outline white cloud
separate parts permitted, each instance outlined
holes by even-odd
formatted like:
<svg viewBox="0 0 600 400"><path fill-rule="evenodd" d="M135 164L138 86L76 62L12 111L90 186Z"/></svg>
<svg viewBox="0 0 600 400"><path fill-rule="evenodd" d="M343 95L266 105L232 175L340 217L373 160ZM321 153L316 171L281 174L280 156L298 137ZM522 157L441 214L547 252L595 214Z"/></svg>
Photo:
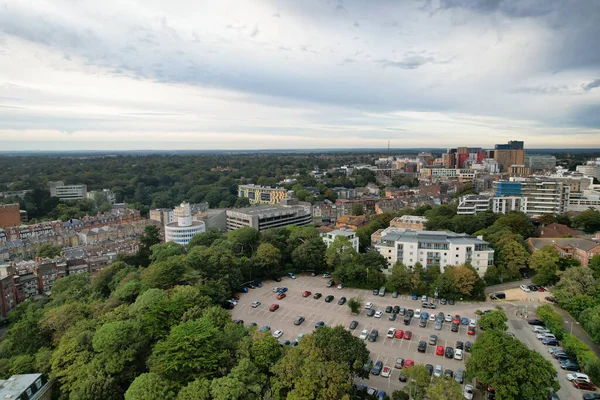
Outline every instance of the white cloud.
<svg viewBox="0 0 600 400"><path fill-rule="evenodd" d="M127 1L112 3L35 0L9 3L0 13L0 147L29 149L40 143L56 142L76 149L89 143L112 150L117 142L125 148L178 148L182 145L209 148L383 147L389 138L395 147L476 145L489 146L508 139L524 139L528 147L563 147L565 134L573 146L600 147L600 127L592 112L600 106L600 92L594 83L600 78L600 66L590 62L567 68L557 61L555 52L568 38L568 30L551 27L546 19L553 14L545 10L541 16L522 18L499 11L463 9L424 11L419 3L391 2L376 5L347 0L342 8L327 2L255 2Z"/></svg>

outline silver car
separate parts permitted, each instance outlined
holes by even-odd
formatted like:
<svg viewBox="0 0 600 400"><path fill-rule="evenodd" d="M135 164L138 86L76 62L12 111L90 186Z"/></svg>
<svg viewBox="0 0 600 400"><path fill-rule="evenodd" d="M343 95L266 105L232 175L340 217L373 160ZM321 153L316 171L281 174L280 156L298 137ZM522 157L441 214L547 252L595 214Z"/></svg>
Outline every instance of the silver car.
<svg viewBox="0 0 600 400"><path fill-rule="evenodd" d="M433 376L436 377L441 377L443 371L442 370L442 366L440 365L436 365L433 372Z"/></svg>
<svg viewBox="0 0 600 400"><path fill-rule="evenodd" d="M435 323L434 329L439 330L443 329L442 328L443 322L439 320L438 319Z"/></svg>

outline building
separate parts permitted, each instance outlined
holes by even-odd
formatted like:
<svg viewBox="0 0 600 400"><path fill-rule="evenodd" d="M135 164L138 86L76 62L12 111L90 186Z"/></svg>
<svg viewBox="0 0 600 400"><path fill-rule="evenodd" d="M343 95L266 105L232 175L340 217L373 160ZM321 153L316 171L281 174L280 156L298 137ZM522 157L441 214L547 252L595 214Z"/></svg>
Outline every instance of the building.
<svg viewBox="0 0 600 400"><path fill-rule="evenodd" d="M532 154L525 156L525 165L533 171L541 170L554 169L557 161L555 156L547 155Z"/></svg>
<svg viewBox="0 0 600 400"><path fill-rule="evenodd" d="M418 262L426 268L432 266L439 266L442 272L446 266L454 266L469 263L475 268L480 276L484 275L488 266L493 265L494 250L482 238L450 232L432 231L415 231L396 228L392 232L391 227L389 232L382 236L379 242L375 247L380 254L386 258L389 267L393 267L397 261L401 261L404 265L412 267Z"/></svg>
<svg viewBox="0 0 600 400"><path fill-rule="evenodd" d="M598 158L594 161L590 161L585 165L580 165L576 166L576 171L581 173L586 176L588 176L593 177L600 181L600 158Z"/></svg>
<svg viewBox="0 0 600 400"><path fill-rule="evenodd" d="M190 203L182 203L178 209L178 215L177 222L173 222L165 225L165 242L174 242L181 245L187 245L190 241L192 237L198 234L206 232L205 222L199 221L194 221L192 217Z"/></svg>
<svg viewBox="0 0 600 400"><path fill-rule="evenodd" d="M459 204L457 210L457 214L462 215L474 215L480 212L483 212L491 209L491 202L492 200L490 196L480 195L464 195L459 200Z"/></svg>
<svg viewBox="0 0 600 400"><path fill-rule="evenodd" d="M179 206L173 209L173 221L171 222L177 221L179 217L187 216L190 212L192 216L198 213L204 212L209 209L209 204L206 202L203 203L197 203L193 204L183 203ZM184 204L188 204L188 206L184 207ZM189 210L185 207L189 206Z"/></svg>
<svg viewBox="0 0 600 400"><path fill-rule="evenodd" d="M574 230L565 225L556 223L553 223L543 226L537 228L536 232L538 237L543 238L557 238L570 236L572 237L577 236L581 233Z"/></svg>
<svg viewBox="0 0 600 400"><path fill-rule="evenodd" d="M310 205L293 201L287 200L275 205L260 205L226 211L227 219L227 230L230 231L243 227L251 227L260 231L272 228L284 227L290 225L301 226L305 226L312 223L312 210Z"/></svg>
<svg viewBox="0 0 600 400"><path fill-rule="evenodd" d="M422 216L404 215L405 216L397 217L393 218L390 222L390 227L409 229L417 231L425 230L425 226L428 221L428 219Z"/></svg>
<svg viewBox="0 0 600 400"><path fill-rule="evenodd" d="M17 289L14 280L14 272L12 266L4 264L0 266L0 319L8 318L8 316L14 309L17 305Z"/></svg>
<svg viewBox="0 0 600 400"><path fill-rule="evenodd" d="M38 279L34 273L30 272L25 273L16 275L15 276L14 280L17 292L17 303L20 303L39 294L39 290Z"/></svg>
<svg viewBox="0 0 600 400"><path fill-rule="evenodd" d="M511 181L501 181L497 182L497 197L509 197L511 200L494 199L492 210L495 212L520 211L528 215L553 214L560 214L566 212L569 201L570 187L562 182L553 180L523 180L519 182ZM506 204L508 200L511 204Z"/></svg>
<svg viewBox="0 0 600 400"><path fill-rule="evenodd" d="M3 399L26 400L50 400L52 397L52 382L40 373L33 373L31 374L25 374L13 375L9 378L5 380L0 380L0 398Z"/></svg>
<svg viewBox="0 0 600 400"><path fill-rule="evenodd" d="M526 176L531 174L532 170L530 167L523 165L511 165L508 169L508 173L512 175L517 175Z"/></svg>
<svg viewBox="0 0 600 400"><path fill-rule="evenodd" d="M600 243L590 240L576 237L574 238L530 238L526 241L529 248L532 253L546 246L550 246L556 249L560 256L575 259L583 266L589 266L589 260L595 255L600 254Z"/></svg>
<svg viewBox="0 0 600 400"><path fill-rule="evenodd" d="M266 187L251 184L247 185L238 185L238 197L244 197L249 199L250 204L277 204L285 199L289 199L293 197L293 192L281 187L272 188L268 186Z"/></svg>
<svg viewBox="0 0 600 400"><path fill-rule="evenodd" d="M116 195L109 189L104 189L101 191L91 191L87 193L87 198L93 200L97 203L105 198L107 202L111 205L117 204L116 203Z"/></svg>
<svg viewBox="0 0 600 400"><path fill-rule="evenodd" d="M361 216L343 215L336 220L336 228L348 228L353 230L357 230L362 227L368 223L367 217L360 215Z"/></svg>
<svg viewBox="0 0 600 400"><path fill-rule="evenodd" d="M227 220L226 209L210 209L197 213L192 216L195 221L200 221L204 222L206 227L207 231L212 228L215 228L222 232L227 232Z"/></svg>
<svg viewBox="0 0 600 400"><path fill-rule="evenodd" d="M85 184L65 185L63 181L56 181L54 182L50 182L50 193L51 197L58 197L61 201L74 200L79 200L87 198L87 187Z"/></svg>
<svg viewBox="0 0 600 400"><path fill-rule="evenodd" d="M580 212L585 211L591 208L591 209L600 210L600 197L570 197L568 203L567 207L567 211L572 212Z"/></svg>
<svg viewBox="0 0 600 400"><path fill-rule="evenodd" d="M21 225L21 219L20 206L18 203L12 204L0 205L0 228L5 228L10 227L17 226Z"/></svg>
<svg viewBox="0 0 600 400"><path fill-rule="evenodd" d="M493 159L497 161L502 171L506 171L510 165L525 165L525 158L524 141L510 141L506 144L499 144L495 145L495 149L490 152L493 153Z"/></svg>
<svg viewBox="0 0 600 400"><path fill-rule="evenodd" d="M323 240L327 247L329 248L334 241L336 237L343 237L347 238L350 242L353 248L357 253L359 250L359 239L354 231L350 229L343 228L341 229L337 229L324 234L323 236Z"/></svg>
<svg viewBox="0 0 600 400"><path fill-rule="evenodd" d="M520 196L504 196L502 197L495 197L491 199L491 210L495 213L505 214L513 211L526 212L526 207L524 204L527 200Z"/></svg>
<svg viewBox="0 0 600 400"><path fill-rule="evenodd" d="M168 224L174 222L173 210L166 208L161 208L157 209L149 210L149 219L159 222L163 226Z"/></svg>

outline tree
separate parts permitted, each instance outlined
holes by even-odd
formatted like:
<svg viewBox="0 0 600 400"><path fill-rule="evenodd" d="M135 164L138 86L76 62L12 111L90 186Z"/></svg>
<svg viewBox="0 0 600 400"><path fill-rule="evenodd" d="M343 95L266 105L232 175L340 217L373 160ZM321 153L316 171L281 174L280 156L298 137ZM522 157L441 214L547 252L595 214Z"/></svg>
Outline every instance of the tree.
<svg viewBox="0 0 600 400"><path fill-rule="evenodd" d="M402 292L406 293L410 291L412 278L412 270L405 266L401 261L397 261L393 268L392 267L391 273L388 277L388 283L393 287Z"/></svg>
<svg viewBox="0 0 600 400"><path fill-rule="evenodd" d="M269 243L261 243L258 247L256 254L254 258L255 261L261 269L261 275L269 277L277 275L281 269L281 251L273 245Z"/></svg>
<svg viewBox="0 0 600 400"><path fill-rule="evenodd" d="M152 253L151 247L161 242L160 230L154 225L149 225L144 228L144 234L141 235L139 239L140 245L136 257L136 261L142 266L148 266L150 263L150 257Z"/></svg>
<svg viewBox="0 0 600 400"><path fill-rule="evenodd" d="M577 216L573 218L574 225L578 227L583 228L584 232L590 234L600 231L600 211L591 209L589 209L582 212Z"/></svg>
<svg viewBox="0 0 600 400"><path fill-rule="evenodd" d="M187 245L188 250L196 246L203 246L210 247L216 241L223 238L223 234L220 233L217 228L211 226L208 231L204 233L198 234L192 237Z"/></svg>
<svg viewBox="0 0 600 400"><path fill-rule="evenodd" d="M407 379L407 385L403 388L413 399L420 400L424 399L427 389L429 386L431 381L431 377L428 371L423 364L417 364L405 370L404 373Z"/></svg>
<svg viewBox="0 0 600 400"><path fill-rule="evenodd" d="M236 199L236 200L233 207L235 208L239 208L246 207L250 206L250 202L248 198L244 197L240 197Z"/></svg>
<svg viewBox="0 0 600 400"><path fill-rule="evenodd" d="M181 256L185 254L185 247L181 245L174 242L169 242L165 243L154 244L151 248L152 253L150 257L151 262L157 262L164 261L171 257Z"/></svg>
<svg viewBox="0 0 600 400"><path fill-rule="evenodd" d="M481 330L494 330L505 331L509 328L506 324L507 320L508 320L506 314L501 310L495 310L483 315L479 320L478 324Z"/></svg>
<svg viewBox="0 0 600 400"><path fill-rule="evenodd" d="M351 210L351 214L354 216L364 215L364 209L362 204L358 203L354 204L353 203Z"/></svg>
<svg viewBox="0 0 600 400"><path fill-rule="evenodd" d="M557 279L559 256L557 251L552 246L544 246L544 247L536 251L530 256L529 265L536 273L532 279L533 283L540 285L546 285L555 283Z"/></svg>
<svg viewBox="0 0 600 400"><path fill-rule="evenodd" d="M292 252L291 257L294 267L300 270L314 270L318 272L325 270L325 255L327 248L322 239L318 238L313 238L301 244Z"/></svg>
<svg viewBox="0 0 600 400"><path fill-rule="evenodd" d="M171 382L165 379L161 376L155 373L150 372L139 375L131 384L125 394L125 400L174 400L177 386Z"/></svg>
<svg viewBox="0 0 600 400"><path fill-rule="evenodd" d="M181 257L172 257L164 261L154 263L147 268L142 272L140 282L142 291L151 288L167 289L186 282L188 278L187 274L188 270L187 265L183 262Z"/></svg>
<svg viewBox="0 0 600 400"><path fill-rule="evenodd" d="M472 348L470 357L466 363L467 372L470 376L474 376L477 380L494 388L498 398L507 399L525 398L535 400L545 400L548 392L539 388L548 388L557 392L560 386L557 380L557 373L551 362L543 358L541 354L533 350L529 350L522 342L495 330L487 330L479 335ZM507 364L511 368L506 368Z"/></svg>
<svg viewBox="0 0 600 400"><path fill-rule="evenodd" d="M400 390L396 390L392 392L391 396L391 400L410 400L410 396L405 392Z"/></svg>
<svg viewBox="0 0 600 400"><path fill-rule="evenodd" d="M496 228L508 228L512 232L520 235L524 238L528 238L534 234L535 230L534 226L529 222L529 218L525 214L518 212L511 212L500 216L493 225Z"/></svg>
<svg viewBox="0 0 600 400"><path fill-rule="evenodd" d="M264 372L268 372L271 367L279 360L282 354L282 351L277 340L271 335L267 335L260 337L253 341L250 350L251 358L255 365Z"/></svg>
<svg viewBox="0 0 600 400"><path fill-rule="evenodd" d="M189 382L193 379L202 377L211 378L216 374L221 360L225 355L218 346L219 332L209 319L201 318L195 320L184 322L174 327L166 338L156 344L148 361L150 372L154 372L167 379L183 383Z"/></svg>
<svg viewBox="0 0 600 400"><path fill-rule="evenodd" d="M365 253L361 255L361 264L366 268L381 270L388 266L386 258L380 254L380 253L373 249L368 249Z"/></svg>
<svg viewBox="0 0 600 400"><path fill-rule="evenodd" d="M426 393L429 399L430 400L438 400L457 399L461 399L463 395L463 391L461 386L456 380L452 379L447 379L439 377L440 378L434 378L431 385L427 388Z"/></svg>
<svg viewBox="0 0 600 400"><path fill-rule="evenodd" d="M233 251L237 254L249 256L257 249L260 236L258 230L250 227L242 227L228 233L227 238L231 242Z"/></svg>
<svg viewBox="0 0 600 400"><path fill-rule="evenodd" d="M93 296L93 292L90 280L90 277L88 273L83 273L79 274L73 274L57 280L52 287L52 304L59 305L71 301L87 301L89 297Z"/></svg>
<svg viewBox="0 0 600 400"><path fill-rule="evenodd" d="M555 311L550 305L545 305L537 307L536 312L539 319L544 322L546 326L557 338L557 339L561 340L564 334L564 324L562 316Z"/></svg>
<svg viewBox="0 0 600 400"><path fill-rule="evenodd" d="M338 364L350 366L350 374L349 378L356 378L362 373L364 364L366 363L369 357L369 352L364 342L356 337L355 338L350 331L339 325L333 328L327 327L320 328L311 335L315 346L320 351L323 358L328 361L333 361Z"/></svg>
<svg viewBox="0 0 600 400"><path fill-rule="evenodd" d="M352 246L348 238L341 236L336 236L333 242L329 246L326 251L325 256L327 264L330 267L335 268L343 264L348 262L351 258L357 254L356 250Z"/></svg>
<svg viewBox="0 0 600 400"><path fill-rule="evenodd" d="M37 256L41 258L53 258L57 257L61 255L62 249L60 246L54 245L50 243L44 243L39 247L38 251Z"/></svg>
<svg viewBox="0 0 600 400"><path fill-rule="evenodd" d="M448 274L454 285L455 291L460 294L466 296L471 296L473 293L479 278L478 274L471 268L464 265L460 265L462 266L447 267L444 272L444 274Z"/></svg>
<svg viewBox="0 0 600 400"><path fill-rule="evenodd" d="M145 344L140 335L138 325L133 321L120 321L110 322L103 325L95 332L92 343L95 352L98 353L98 357L102 360L106 370L110 374L120 374L127 364L134 361Z"/></svg>
<svg viewBox="0 0 600 400"><path fill-rule="evenodd" d="M558 283L555 286L553 293L560 304L568 304L575 295L585 295L594 296L597 283L590 268L581 266L582 267L572 267L559 273L560 278Z"/></svg>
<svg viewBox="0 0 600 400"><path fill-rule="evenodd" d="M600 278L600 254L595 254L589 261L588 266L592 271L593 276L596 280Z"/></svg>
<svg viewBox="0 0 600 400"><path fill-rule="evenodd" d="M362 307L362 303L360 298L352 297L348 302L348 306L350 309L352 313L357 314L359 313Z"/></svg>
<svg viewBox="0 0 600 400"><path fill-rule="evenodd" d="M237 400L248 399L250 400L262 398L261 393L263 388L266 384L267 379L249 359L243 358L231 371L229 375L225 377L213 380L211 386L211 394L215 400Z"/></svg>
<svg viewBox="0 0 600 400"><path fill-rule="evenodd" d="M514 240L510 239L499 243L500 248L499 255L501 261L505 267L509 277L514 278L519 276L519 270L527 266L528 256L527 252L521 244Z"/></svg>
<svg viewBox="0 0 600 400"><path fill-rule="evenodd" d="M186 386L181 389L177 396L177 400L212 400L210 392L211 388L211 381L205 378L200 378L191 382Z"/></svg>
<svg viewBox="0 0 600 400"><path fill-rule="evenodd" d="M128 267L126 263L118 261L113 263L106 267L97 274L92 281L92 285L93 289L99 293L104 297L110 296L111 290L110 283L118 272Z"/></svg>

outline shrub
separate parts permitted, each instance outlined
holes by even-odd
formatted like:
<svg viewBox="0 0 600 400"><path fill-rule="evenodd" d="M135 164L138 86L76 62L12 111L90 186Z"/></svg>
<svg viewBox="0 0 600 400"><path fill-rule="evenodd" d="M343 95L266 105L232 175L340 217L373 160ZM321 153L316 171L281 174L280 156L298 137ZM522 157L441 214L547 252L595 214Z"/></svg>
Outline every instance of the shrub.
<svg viewBox="0 0 600 400"><path fill-rule="evenodd" d="M565 334L563 323L563 319L561 315L556 312L550 305L544 305L537 308L536 312L539 319L544 322L546 326L558 339L562 339Z"/></svg>

